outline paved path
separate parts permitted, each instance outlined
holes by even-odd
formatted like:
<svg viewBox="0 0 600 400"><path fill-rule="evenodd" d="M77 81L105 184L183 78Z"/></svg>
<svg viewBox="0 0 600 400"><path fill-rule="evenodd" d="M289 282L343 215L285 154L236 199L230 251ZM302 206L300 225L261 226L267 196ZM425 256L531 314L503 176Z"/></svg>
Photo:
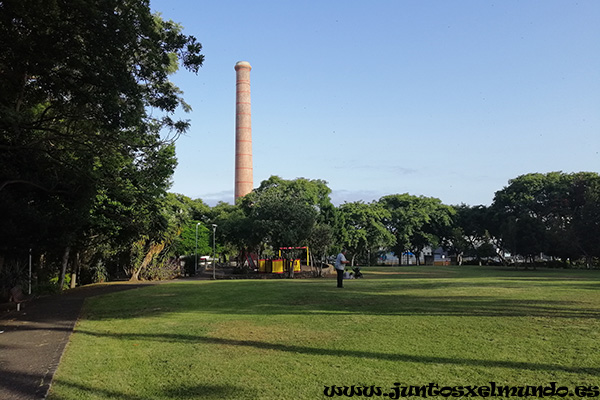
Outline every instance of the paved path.
<svg viewBox="0 0 600 400"><path fill-rule="evenodd" d="M71 290L61 295L42 297L22 305L20 311L16 311L16 307L12 305L12 311L6 312L7 305L0 309L0 359L0 400L36 400L45 398L67 343L79 316L85 298L118 291L134 289L153 284L149 283L132 284L128 283L90 285Z"/></svg>

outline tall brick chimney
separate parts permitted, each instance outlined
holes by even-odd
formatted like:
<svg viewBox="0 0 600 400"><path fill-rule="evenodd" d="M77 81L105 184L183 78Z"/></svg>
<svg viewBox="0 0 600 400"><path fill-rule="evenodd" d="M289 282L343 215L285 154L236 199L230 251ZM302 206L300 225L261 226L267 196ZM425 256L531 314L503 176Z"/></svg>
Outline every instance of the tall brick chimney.
<svg viewBox="0 0 600 400"><path fill-rule="evenodd" d="M247 62L241 61L235 64L236 78L236 139L235 162L235 199L242 197L249 193L253 190L253 173L252 150L251 108L250 83L250 75L251 65Z"/></svg>

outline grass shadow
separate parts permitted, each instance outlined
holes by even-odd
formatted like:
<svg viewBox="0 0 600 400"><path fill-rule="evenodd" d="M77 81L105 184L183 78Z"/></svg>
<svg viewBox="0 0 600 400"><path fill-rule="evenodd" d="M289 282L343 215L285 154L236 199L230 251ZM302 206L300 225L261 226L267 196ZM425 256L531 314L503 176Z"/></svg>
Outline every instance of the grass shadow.
<svg viewBox="0 0 600 400"><path fill-rule="evenodd" d="M201 385L187 385L173 386L159 390L156 394L157 398L178 400L195 399L255 398L258 397L256 392L245 388L235 386L213 385ZM86 386L67 381L68 380L60 379L53 383L58 386L63 386L73 391L84 394L87 393L96 397L100 395L104 398L124 400L148 400L148 396L143 396L125 393L115 390L103 389ZM46 400L68 400L51 390Z"/></svg>
<svg viewBox="0 0 600 400"><path fill-rule="evenodd" d="M383 361L469 366L506 368L514 370L526 370L575 373L596 375L600 374L600 368L589 367L572 367L542 363L495 360L481 360L469 358L429 356L425 356L397 353L388 353L353 350L343 350L302 346L290 344L272 343L253 340L238 340L194 335L174 334L148 334L144 333L136 334L101 333L89 331L78 331L79 334L100 337L108 337L121 340L151 341L177 343L207 343L213 345L241 347L249 347L257 349L284 352L314 356L324 356L366 358Z"/></svg>
<svg viewBox="0 0 600 400"><path fill-rule="evenodd" d="M82 317L93 320L139 318L171 312L193 312L250 315L317 314L408 315L484 317L531 317L600 319L600 306L595 307L589 303L584 289L578 288L576 284L565 283L562 288L574 292L565 298L554 296L556 291L552 286L547 286L547 293L532 293L532 288L525 285L505 287L484 282L479 284L458 281L453 284L446 282L394 281L390 283L358 280L346 284L346 288L342 290L330 286L328 281L299 282L291 280L271 281L227 281L167 284L129 292L116 293L98 300L91 307L86 307ZM503 291L494 295L491 289Z"/></svg>

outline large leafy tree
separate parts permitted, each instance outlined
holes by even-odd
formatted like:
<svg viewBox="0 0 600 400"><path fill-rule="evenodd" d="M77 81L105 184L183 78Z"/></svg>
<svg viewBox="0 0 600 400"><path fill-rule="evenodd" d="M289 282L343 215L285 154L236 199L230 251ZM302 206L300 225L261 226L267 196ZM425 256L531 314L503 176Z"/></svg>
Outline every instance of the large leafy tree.
<svg viewBox="0 0 600 400"><path fill-rule="evenodd" d="M335 236L334 228L330 225L322 223L317 223L313 229L309 238L308 239L308 244L312 255L321 262L325 262L327 257L330 253L330 251L335 244ZM322 271L318 269L319 275ZM314 261L312 265L317 265Z"/></svg>
<svg viewBox="0 0 600 400"><path fill-rule="evenodd" d="M286 180L276 176L273 176L261 183L259 187L241 199L240 206L256 234L266 243L275 249L281 247L306 245L316 222L334 219L334 208L329 198L330 190L324 181L301 178L293 180Z"/></svg>
<svg viewBox="0 0 600 400"><path fill-rule="evenodd" d="M339 232L339 240L349 251L352 256L352 266L358 256L369 262L372 255L375 255L382 248L387 248L395 243L395 239L392 233L386 229L384 221L390 218L389 211L377 202L365 203L361 201L346 203L339 206L340 221L342 227Z"/></svg>
<svg viewBox="0 0 600 400"><path fill-rule="evenodd" d="M162 210L157 216L156 225L160 225L154 234L144 235L137 240L133 249L133 262L130 266L131 274L131 280L136 280L145 276L146 269L152 265L156 266L155 271L163 265L167 270L170 266L169 262L178 260L179 256L195 254L197 249L198 254L204 255L210 253L211 247L209 243L210 231L203 222L192 219L199 211L207 207L201 200L193 200L181 194L168 193L162 202Z"/></svg>
<svg viewBox="0 0 600 400"><path fill-rule="evenodd" d="M239 251L275 252L281 247L313 246L317 244L319 252L331 244L331 240L317 241L315 237L315 229L324 232L323 227L337 222L337 213L329 198L330 191L325 181L300 178L293 180L287 180L273 176L261 183L259 187L239 200L237 204L237 210L224 214L228 217L221 220L220 226L224 225L222 232L230 243L235 244Z"/></svg>
<svg viewBox="0 0 600 400"><path fill-rule="evenodd" d="M408 249L417 255L417 261L424 247L428 246L435 247L441 245L444 238L449 235L452 224L452 217L455 211L452 207L442 204L440 200L436 198L403 194L383 196L378 203L389 212L389 217L383 222L396 239L396 243L391 249L398 257Z"/></svg>
<svg viewBox="0 0 600 400"><path fill-rule="evenodd" d="M599 175L585 172L570 174L559 172L552 172L547 174L535 173L523 175L509 181L509 185L496 193L492 207L497 223L497 229L505 244L513 253L521 255L532 261L541 252L562 259L575 259L584 256L589 264L592 258L599 255L597 243L599 221L597 206Z"/></svg>
<svg viewBox="0 0 600 400"><path fill-rule="evenodd" d="M546 223L552 222L545 216L551 216L550 208L556 201L555 195L557 192L551 183L556 183L558 177L554 173L551 177L538 173L534 173L521 176L509 181L509 185L496 193L492 209L495 214L500 234L503 239L505 247L515 254L519 254L533 260L535 256L548 249L548 241Z"/></svg>
<svg viewBox="0 0 600 400"><path fill-rule="evenodd" d="M209 211L209 207L200 199L193 200L185 195L173 193L167 193L163 214L168 226L173 227L165 231L171 234L163 237L170 243L170 251L167 255L174 256L182 256L195 254L197 249L197 254L205 255L210 253L212 248L211 241L212 235L209 230L206 215Z"/></svg>
<svg viewBox="0 0 600 400"><path fill-rule="evenodd" d="M280 196L290 198L297 198L317 211L317 217L319 222L331 224L335 223L335 208L331 202L330 196L331 190L324 180L300 178L289 180L284 179L277 176L272 176L261 183L259 187L254 190L252 195L247 200L242 202L242 206L252 200L252 196L261 196L268 193L278 193Z"/></svg>
<svg viewBox="0 0 600 400"><path fill-rule="evenodd" d="M273 191L269 191L261 194L252 205L250 212L250 217L252 218L254 229L262 233L264 239L275 251L281 247L288 247L301 246L306 244L316 221L317 213L315 209L297 197L284 195Z"/></svg>
<svg viewBox="0 0 600 400"><path fill-rule="evenodd" d="M491 236L489 231L492 223L489 208L483 205L471 206L463 204L457 206L453 206L455 212L453 218L453 222L449 236L445 238L444 245L447 249L451 250L457 257L457 263L461 266L464 255L471 258L475 258L480 265L483 258L498 256L502 256L496 251L497 245L495 238Z"/></svg>
<svg viewBox="0 0 600 400"><path fill-rule="evenodd" d="M208 226L208 215L211 209L200 199L193 200L185 195L174 193L168 193L165 200L164 214L168 220L168 224L177 228L171 230L173 236L167 239L171 242L171 255L178 256L190 255L196 253L204 255L209 254L212 248L210 244L209 236L211 236Z"/></svg>
<svg viewBox="0 0 600 400"><path fill-rule="evenodd" d="M220 250L230 256L237 256L246 249L257 249L261 243L262 237L260 233L254 229L253 220L237 205L232 205L224 202L220 202L210 210L209 216L210 222L216 224L216 241L223 246Z"/></svg>
<svg viewBox="0 0 600 400"><path fill-rule="evenodd" d="M187 69L196 72L203 62L200 45L194 37L183 34L180 26L151 14L148 0L5 0L0 3L0 128L0 201L3 253L30 246L46 251L60 245L66 249L86 243L86 235L97 240L98 234L117 243L131 242L137 235L154 233L162 207L161 200L165 193L175 165L173 142L189 126L187 121L174 120L172 116L179 107L190 110L181 97L181 91L169 81L169 75L177 69L178 61Z"/></svg>
<svg viewBox="0 0 600 400"><path fill-rule="evenodd" d="M591 173L574 174L573 185L574 209L572 227L572 237L576 238L575 245L586 259L586 266L591 267L593 257L600 257L600 175Z"/></svg>

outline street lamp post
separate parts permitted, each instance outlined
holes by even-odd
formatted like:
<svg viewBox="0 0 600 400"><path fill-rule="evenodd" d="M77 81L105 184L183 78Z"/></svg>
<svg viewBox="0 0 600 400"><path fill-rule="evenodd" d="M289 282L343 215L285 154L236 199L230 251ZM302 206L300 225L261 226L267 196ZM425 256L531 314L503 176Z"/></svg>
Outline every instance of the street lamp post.
<svg viewBox="0 0 600 400"><path fill-rule="evenodd" d="M198 234L198 228L201 223L197 223L196 225L196 229L195 246L195 262L194 275L198 274L197 273L198 260L197 253Z"/></svg>
<svg viewBox="0 0 600 400"><path fill-rule="evenodd" d="M216 250L215 243L215 235L217 226L216 224L212 224L213 230L213 280L217 279L216 278L215 269L215 257L216 253L215 248Z"/></svg>
<svg viewBox="0 0 600 400"><path fill-rule="evenodd" d="M30 248L29 251L29 277L28 294L31 295L32 293L32 248Z"/></svg>

